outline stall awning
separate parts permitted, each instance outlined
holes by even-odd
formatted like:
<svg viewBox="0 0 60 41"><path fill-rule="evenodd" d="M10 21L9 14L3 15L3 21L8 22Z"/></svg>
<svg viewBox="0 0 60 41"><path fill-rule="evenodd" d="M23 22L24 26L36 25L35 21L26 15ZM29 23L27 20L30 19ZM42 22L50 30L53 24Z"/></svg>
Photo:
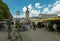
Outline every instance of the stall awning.
<svg viewBox="0 0 60 41"><path fill-rule="evenodd" d="M51 20L52 21L56 20L60 20L60 18L49 18L45 20Z"/></svg>

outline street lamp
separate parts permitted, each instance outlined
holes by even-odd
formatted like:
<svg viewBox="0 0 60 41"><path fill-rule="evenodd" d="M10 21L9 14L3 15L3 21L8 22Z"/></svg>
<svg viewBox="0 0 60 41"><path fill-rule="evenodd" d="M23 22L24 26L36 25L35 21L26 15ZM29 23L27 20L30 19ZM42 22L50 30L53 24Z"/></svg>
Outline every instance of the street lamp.
<svg viewBox="0 0 60 41"><path fill-rule="evenodd" d="M16 19L17 17L19 21L20 19L20 12L18 11L16 11Z"/></svg>
<svg viewBox="0 0 60 41"><path fill-rule="evenodd" d="M18 24L19 26L20 18L20 12L18 11L16 11L16 28Z"/></svg>
<svg viewBox="0 0 60 41"><path fill-rule="evenodd" d="M11 20L9 20L8 23L9 23L8 30L8 39L11 39Z"/></svg>

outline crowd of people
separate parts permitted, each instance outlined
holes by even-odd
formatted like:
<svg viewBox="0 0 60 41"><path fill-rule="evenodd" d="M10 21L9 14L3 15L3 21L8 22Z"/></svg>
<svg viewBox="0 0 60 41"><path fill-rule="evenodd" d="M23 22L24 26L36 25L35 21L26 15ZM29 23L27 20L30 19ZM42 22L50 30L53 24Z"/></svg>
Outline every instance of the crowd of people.
<svg viewBox="0 0 60 41"><path fill-rule="evenodd" d="M33 30L36 30L36 28L46 28L46 30L49 30L49 31L57 31L57 30L60 31L60 25L57 25L58 24L40 23L40 22L31 22L29 23L29 22L26 23L26 22L18 22L15 24L15 28L21 31L28 31L29 30L29 28L32 28ZM0 31L2 29L2 30L5 30L7 27L3 24L0 23ZM14 27L11 27L14 28ZM13 30L13 29L12 30Z"/></svg>
<svg viewBox="0 0 60 41"><path fill-rule="evenodd" d="M31 29L36 30L36 28L40 28L38 29L42 28L46 28L44 29L51 31L55 31L59 30L60 28L60 25L58 30L58 28L57 24L53 24L52 26L52 24L44 23L36 22L38 23L33 22L28 25L27 23L20 23L20 30L23 31L27 31L29 27L30 28L33 28Z"/></svg>
<svg viewBox="0 0 60 41"><path fill-rule="evenodd" d="M26 23L22 22L18 24L17 24L16 28L20 27L19 28L19 30L22 31L27 31L29 27L30 28L33 28L31 29L36 30L36 28L40 28L44 27L44 24L42 24L39 22L35 23L35 22L28 23L24 22ZM19 26L18 27L18 25L19 25Z"/></svg>

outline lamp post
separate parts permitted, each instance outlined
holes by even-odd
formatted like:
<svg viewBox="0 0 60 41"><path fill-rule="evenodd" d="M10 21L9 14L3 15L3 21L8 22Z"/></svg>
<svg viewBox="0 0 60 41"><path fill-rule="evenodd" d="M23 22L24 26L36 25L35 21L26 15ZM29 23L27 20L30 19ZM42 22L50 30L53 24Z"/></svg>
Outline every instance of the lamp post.
<svg viewBox="0 0 60 41"><path fill-rule="evenodd" d="M11 36L11 28L12 30L11 25L11 15L9 18L8 25L9 23L8 28L8 39L9 39L13 38Z"/></svg>
<svg viewBox="0 0 60 41"><path fill-rule="evenodd" d="M8 39L11 39L11 21L9 19L8 24L9 22L8 31Z"/></svg>
<svg viewBox="0 0 60 41"><path fill-rule="evenodd" d="M20 18L20 12L18 11L16 11L16 28L18 24L19 26Z"/></svg>
<svg viewBox="0 0 60 41"><path fill-rule="evenodd" d="M19 11L16 11L16 18L18 18L18 20L20 20L20 12ZM19 17L19 18L18 17Z"/></svg>

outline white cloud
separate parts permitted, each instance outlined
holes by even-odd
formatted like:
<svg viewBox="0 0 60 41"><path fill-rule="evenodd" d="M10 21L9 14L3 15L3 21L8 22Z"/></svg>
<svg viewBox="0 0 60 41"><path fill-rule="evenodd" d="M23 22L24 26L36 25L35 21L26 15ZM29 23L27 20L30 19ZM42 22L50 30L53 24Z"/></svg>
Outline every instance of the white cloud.
<svg viewBox="0 0 60 41"><path fill-rule="evenodd" d="M40 13L43 14L54 14L58 13L60 17L60 0L58 0L53 4L48 4L47 8L46 5L42 5L42 7L40 3L35 3L35 6L36 7L34 8L33 9L34 5L33 7L32 4L30 4L26 7L25 5L23 8L23 10L24 14L20 15L20 19L21 18L24 18L25 17L25 13L26 11L28 6L30 13L30 17L37 16L40 14ZM41 8L44 10L41 12L40 11L40 10L37 10L38 9L39 9ZM14 15L11 11L10 9L10 12ZM14 18L16 18L16 17L15 15ZM18 19L19 17L19 16L17 16ZM34 9L37 8L37 9L36 10ZM51 6L51 10L50 8ZM16 12L16 9L15 10Z"/></svg>
<svg viewBox="0 0 60 41"><path fill-rule="evenodd" d="M53 8L51 8L51 13L60 13L60 1L56 1L53 5Z"/></svg>
<svg viewBox="0 0 60 41"><path fill-rule="evenodd" d="M25 5L23 8L23 12L25 13L27 9L27 7Z"/></svg>
<svg viewBox="0 0 60 41"><path fill-rule="evenodd" d="M40 13L47 14L60 14L60 1L56 1L53 5L49 4L48 7L44 8L42 12ZM52 7L51 8L51 9L48 8Z"/></svg>
<svg viewBox="0 0 60 41"><path fill-rule="evenodd" d="M41 6L43 7L47 6L45 5Z"/></svg>
<svg viewBox="0 0 60 41"><path fill-rule="evenodd" d="M30 13L29 12L30 16L30 17L37 16L39 15L40 11L41 10L34 10L32 4L29 4L28 6ZM40 6L37 7L40 8Z"/></svg>
<svg viewBox="0 0 60 41"><path fill-rule="evenodd" d="M42 12L42 14L51 14L49 10L49 8L44 8Z"/></svg>
<svg viewBox="0 0 60 41"><path fill-rule="evenodd" d="M30 4L28 5L29 11L32 9L32 4Z"/></svg>
<svg viewBox="0 0 60 41"><path fill-rule="evenodd" d="M33 4L30 4L28 6L30 12L33 8L32 5Z"/></svg>
<svg viewBox="0 0 60 41"><path fill-rule="evenodd" d="M50 4L49 3L48 8L52 7L52 4Z"/></svg>
<svg viewBox="0 0 60 41"><path fill-rule="evenodd" d="M35 8L37 8L37 9L35 10L32 5L33 4L29 4L27 7L29 8L30 13L30 17L37 16L41 13L42 15L43 14L52 14L59 13L60 15L60 1L57 1L53 4L48 4L47 8L46 5L43 5L41 6L40 3L35 3ZM25 12L27 8L24 6L23 11L24 12ZM39 11L41 10L36 10L38 9L40 9L41 8L44 10L41 12ZM24 13L23 15L20 16L23 17L24 16L25 17Z"/></svg>
<svg viewBox="0 0 60 41"><path fill-rule="evenodd" d="M20 15L14 15L14 18L25 18L25 14L21 14L23 15L18 16Z"/></svg>
<svg viewBox="0 0 60 41"><path fill-rule="evenodd" d="M60 4L58 4L50 10L52 11L50 12L55 13L60 12Z"/></svg>
<svg viewBox="0 0 60 41"><path fill-rule="evenodd" d="M40 14L40 10L32 10L30 13L30 17L37 16Z"/></svg>
<svg viewBox="0 0 60 41"><path fill-rule="evenodd" d="M21 16L18 16L14 15L14 18L19 18Z"/></svg>
<svg viewBox="0 0 60 41"><path fill-rule="evenodd" d="M57 1L52 5L55 6L58 4L60 4L60 1Z"/></svg>
<svg viewBox="0 0 60 41"><path fill-rule="evenodd" d="M42 8L42 6L40 6L40 3L35 3L35 7L39 9L40 8Z"/></svg>
<svg viewBox="0 0 60 41"><path fill-rule="evenodd" d="M25 14L21 14L23 15L20 15L20 18L25 18Z"/></svg>
<svg viewBox="0 0 60 41"><path fill-rule="evenodd" d="M40 10L36 10L43 7L47 5L40 6L40 3L35 3L35 7L38 9L35 10L32 5L33 4L29 4L26 8L24 5L23 10L24 14L25 13L28 6L29 10L30 14L29 12L30 16L30 17L37 16L39 16L40 12ZM25 15L20 15L23 16Z"/></svg>

